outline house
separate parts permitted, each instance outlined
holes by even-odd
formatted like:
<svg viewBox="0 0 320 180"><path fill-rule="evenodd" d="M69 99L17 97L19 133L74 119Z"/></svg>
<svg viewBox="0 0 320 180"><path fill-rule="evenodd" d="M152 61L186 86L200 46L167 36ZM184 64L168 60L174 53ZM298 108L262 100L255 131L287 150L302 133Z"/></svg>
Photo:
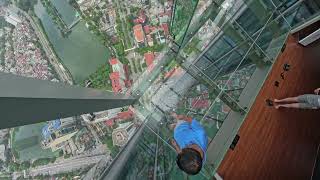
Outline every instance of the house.
<svg viewBox="0 0 320 180"><path fill-rule="evenodd" d="M117 116L117 120L128 120L133 118L134 116L133 110L132 112L129 108L128 110L123 112L119 112Z"/></svg>
<svg viewBox="0 0 320 180"><path fill-rule="evenodd" d="M154 46L154 42L152 36L150 34L146 36L147 42L149 47L150 45L150 47Z"/></svg>
<svg viewBox="0 0 320 180"><path fill-rule="evenodd" d="M112 88L113 92L118 93L123 92L125 88L125 84L124 80L120 78L120 73L118 72L113 72L112 74L111 72L109 76L112 84Z"/></svg>
<svg viewBox="0 0 320 180"><path fill-rule="evenodd" d="M194 109L205 109L209 108L209 100L205 99L193 98L191 102L191 107Z"/></svg>
<svg viewBox="0 0 320 180"><path fill-rule="evenodd" d="M149 52L144 54L144 58L146 62L146 65L149 67L152 63L153 65L153 62L155 58L154 53L153 52Z"/></svg>
<svg viewBox="0 0 320 180"><path fill-rule="evenodd" d="M19 17L18 15L13 12L12 13L9 9L5 17L5 19L6 21L14 26L18 26L16 25L22 22L22 21Z"/></svg>
<svg viewBox="0 0 320 180"><path fill-rule="evenodd" d="M146 22L147 16L146 16L144 11L142 10L141 10L138 17L135 19L134 18L134 23L137 24L144 24Z"/></svg>
<svg viewBox="0 0 320 180"><path fill-rule="evenodd" d="M167 23L163 23L162 25L161 23L161 28L164 32L165 36L168 36L170 34L169 29L169 27Z"/></svg>
<svg viewBox="0 0 320 180"><path fill-rule="evenodd" d="M119 72L120 79L121 78L125 80L126 79L126 75L124 65L116 58L111 58L109 62L109 64L110 64L112 68L112 72Z"/></svg>
<svg viewBox="0 0 320 180"><path fill-rule="evenodd" d="M149 34L151 31L150 27L152 26L149 25L147 25L143 27L145 34Z"/></svg>
<svg viewBox="0 0 320 180"><path fill-rule="evenodd" d="M117 93L122 92L128 87L128 78L129 80L128 74L126 70L127 68L116 58L111 58L109 62L112 68L112 72L109 76L111 81L113 92Z"/></svg>
<svg viewBox="0 0 320 180"><path fill-rule="evenodd" d="M133 28L135 39L137 43L144 43L145 39L145 35L141 24L138 24L133 27Z"/></svg>
<svg viewBox="0 0 320 180"><path fill-rule="evenodd" d="M105 121L104 120L104 124L108 127L112 127L114 124L114 119L112 118L113 119L109 119Z"/></svg>

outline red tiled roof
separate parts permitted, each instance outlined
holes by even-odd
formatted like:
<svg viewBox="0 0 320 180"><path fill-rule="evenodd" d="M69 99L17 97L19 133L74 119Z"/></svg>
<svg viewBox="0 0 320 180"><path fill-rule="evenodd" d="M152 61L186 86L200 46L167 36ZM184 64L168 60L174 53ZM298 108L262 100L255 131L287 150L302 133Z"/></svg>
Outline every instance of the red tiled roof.
<svg viewBox="0 0 320 180"><path fill-rule="evenodd" d="M157 27L151 26L150 29L150 33L151 33L157 30Z"/></svg>
<svg viewBox="0 0 320 180"><path fill-rule="evenodd" d="M151 26L148 25L144 26L144 32L147 34L151 33L150 32L150 27Z"/></svg>
<svg viewBox="0 0 320 180"><path fill-rule="evenodd" d="M115 65L118 64L118 59L116 58L111 58L109 61L109 62L111 65Z"/></svg>
<svg viewBox="0 0 320 180"><path fill-rule="evenodd" d="M109 127L112 127L114 123L114 119L109 119L105 121L104 120L105 125Z"/></svg>
<svg viewBox="0 0 320 180"><path fill-rule="evenodd" d="M113 92L114 92L116 93L121 91L122 89L121 85L120 84L120 76L119 72L114 72L110 74L110 77L112 85Z"/></svg>
<svg viewBox="0 0 320 180"><path fill-rule="evenodd" d="M183 71L181 68L176 68L176 67L172 69L165 74L164 78L170 78L178 75L182 75L180 74L184 72Z"/></svg>
<svg viewBox="0 0 320 180"><path fill-rule="evenodd" d="M167 23L165 23L161 25L162 28L166 36L169 35L169 27Z"/></svg>
<svg viewBox="0 0 320 180"><path fill-rule="evenodd" d="M174 71L175 73L176 68L174 68L172 69L166 73L165 74L164 78L168 78L173 75Z"/></svg>
<svg viewBox="0 0 320 180"><path fill-rule="evenodd" d="M140 24L144 22L139 18L137 18L133 20L135 24Z"/></svg>
<svg viewBox="0 0 320 180"><path fill-rule="evenodd" d="M133 118L133 113L130 109L127 111L123 112L119 112L118 114L118 118L122 120L125 120Z"/></svg>
<svg viewBox="0 0 320 180"><path fill-rule="evenodd" d="M209 106L209 102L210 101L201 99L195 98L193 100L192 98L192 102L191 104L192 108L202 109L204 108L208 108Z"/></svg>
<svg viewBox="0 0 320 180"><path fill-rule="evenodd" d="M153 64L149 64L151 65L147 67L147 71L150 73L154 68L154 64L152 63Z"/></svg>
<svg viewBox="0 0 320 180"><path fill-rule="evenodd" d="M143 10L141 10L138 18L139 18L141 23L145 23L146 21L146 16Z"/></svg>
<svg viewBox="0 0 320 180"><path fill-rule="evenodd" d="M147 16L144 14L144 11L140 11L140 12L139 16L135 19L134 18L134 23L139 24L144 24L146 21Z"/></svg>
<svg viewBox="0 0 320 180"><path fill-rule="evenodd" d="M149 53L145 53L144 56L146 63L148 67L152 64L155 58L155 57L153 52L147 52Z"/></svg>
<svg viewBox="0 0 320 180"><path fill-rule="evenodd" d="M143 29L141 24L137 24L139 25L135 25L133 28L134 33L136 41L140 43L140 42L144 42L144 34Z"/></svg>

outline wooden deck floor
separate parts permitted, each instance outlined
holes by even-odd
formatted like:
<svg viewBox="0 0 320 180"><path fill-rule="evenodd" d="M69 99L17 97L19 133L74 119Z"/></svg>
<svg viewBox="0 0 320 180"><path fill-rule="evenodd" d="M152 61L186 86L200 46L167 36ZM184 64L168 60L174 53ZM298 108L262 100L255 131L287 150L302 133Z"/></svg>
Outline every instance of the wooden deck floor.
<svg viewBox="0 0 320 180"><path fill-rule="evenodd" d="M277 110L272 107L267 107L265 101L268 98L281 98L308 93L312 93L315 88L320 87L320 43L313 44L312 46L306 48L299 45L294 37L290 36L288 39L286 49L278 58L267 80L261 90L245 121L239 131L240 139L234 151L229 150L217 172L226 180L232 180L249 179L260 180L264 179L268 180L279 179L284 180L288 179L309 180L311 176L314 164L317 148L320 141L320 110L299 110L285 109ZM280 75L283 70L283 63L289 63L291 67L290 71L285 73L285 80L281 79ZM280 82L280 87L273 86L276 80Z"/></svg>

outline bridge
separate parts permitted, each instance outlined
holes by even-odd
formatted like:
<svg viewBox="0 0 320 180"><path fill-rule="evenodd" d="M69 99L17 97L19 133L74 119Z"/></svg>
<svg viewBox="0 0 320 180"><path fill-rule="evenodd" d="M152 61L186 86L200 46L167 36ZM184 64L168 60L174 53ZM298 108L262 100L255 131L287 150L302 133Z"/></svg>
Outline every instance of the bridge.
<svg viewBox="0 0 320 180"><path fill-rule="evenodd" d="M73 23L68 26L69 31L70 30L80 22L81 18L80 17L73 22Z"/></svg>

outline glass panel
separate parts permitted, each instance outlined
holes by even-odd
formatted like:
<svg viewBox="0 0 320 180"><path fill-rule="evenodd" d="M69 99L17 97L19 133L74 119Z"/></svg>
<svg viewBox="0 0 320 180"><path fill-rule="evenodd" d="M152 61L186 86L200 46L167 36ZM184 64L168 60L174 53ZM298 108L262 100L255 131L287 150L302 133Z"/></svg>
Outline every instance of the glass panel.
<svg viewBox="0 0 320 180"><path fill-rule="evenodd" d="M284 15L286 19L290 24L293 28L298 26L311 19L312 18L317 16L320 12L320 4L318 1L314 0L306 0L295 6L288 11L286 11L285 10Z"/></svg>
<svg viewBox="0 0 320 180"><path fill-rule="evenodd" d="M254 72L257 66L255 62L259 61L263 61L259 63L260 65L264 63L263 58L264 58L262 53L256 48L252 48L247 55L238 66L239 66L236 70L231 72L225 75L220 79L216 81L223 86L223 84L225 85L224 92L229 96L234 99L238 101L240 96L242 93Z"/></svg>
<svg viewBox="0 0 320 180"><path fill-rule="evenodd" d="M177 155L175 151L166 143L159 139L158 144L159 148L158 148L157 171L157 179L185 179L186 175L182 173L180 169L177 167L176 162L176 157Z"/></svg>
<svg viewBox="0 0 320 180"><path fill-rule="evenodd" d="M217 93L211 92L210 91L209 96L213 103L209 106L211 107L205 111L201 117L197 116L201 123L204 127L206 130L207 134L209 138L209 142L213 139L218 131L222 125L225 119L231 110L231 109L227 104L223 102L220 98L221 94L219 97Z"/></svg>
<svg viewBox="0 0 320 180"><path fill-rule="evenodd" d="M159 144L156 135L146 128L145 127L142 133L142 134L139 138L138 142L134 148L135 149L131 150L130 156L128 162L132 162L130 163L126 163L125 167L121 170L120 177L118 178L123 179L128 179L137 178L142 179L153 178L155 174L154 175L154 170L157 166L156 161L155 163L156 157L156 151L159 151Z"/></svg>
<svg viewBox="0 0 320 180"><path fill-rule="evenodd" d="M206 9L204 3L200 1L198 7L200 10L204 8L204 12L201 15L196 12L194 17L189 28L184 43L189 42L180 53L183 57L188 58L189 56L196 57L196 55L200 55L200 52L205 49L208 45L218 34L224 26L227 26L231 17L244 5L238 1L230 2L224 1L220 1L210 4ZM194 18L198 16L201 16L198 18ZM204 7L200 9L199 7ZM223 48L219 50L224 50Z"/></svg>
<svg viewBox="0 0 320 180"><path fill-rule="evenodd" d="M229 78L239 65L240 65L241 68L247 64L246 58L244 57L249 49L252 43L248 42L244 42L244 43L237 47L226 56L222 58L218 61L216 61L216 66L218 66L219 70L217 74L213 77L214 82L216 82L220 88L224 88L224 86L228 86L227 83ZM242 64L240 64L242 61L246 63ZM205 71L206 74L209 69Z"/></svg>
<svg viewBox="0 0 320 180"><path fill-rule="evenodd" d="M272 17L276 17L266 25L264 30L261 33L258 39L257 39L256 43L266 54L270 59L274 59L276 58L284 43L287 37L290 28L286 21L280 16L278 14Z"/></svg>
<svg viewBox="0 0 320 180"><path fill-rule="evenodd" d="M173 34L174 39L177 44L181 44L184 38L184 37L194 13L196 6L197 8L198 0L176 0L174 6L174 12L171 30L172 36ZM185 15L188 14L188 16Z"/></svg>
<svg viewBox="0 0 320 180"><path fill-rule="evenodd" d="M279 10L283 11L281 10L286 9L288 8L298 1L299 0L269 0L271 1L267 0L262 0L263 4L269 8L272 9L276 8L274 7L276 6Z"/></svg>
<svg viewBox="0 0 320 180"><path fill-rule="evenodd" d="M246 1L246 3L248 7L236 20L237 23L241 26L242 30L243 30L251 36L261 28L262 28L269 18L272 13L273 7L272 10L271 10L265 6L259 1Z"/></svg>

